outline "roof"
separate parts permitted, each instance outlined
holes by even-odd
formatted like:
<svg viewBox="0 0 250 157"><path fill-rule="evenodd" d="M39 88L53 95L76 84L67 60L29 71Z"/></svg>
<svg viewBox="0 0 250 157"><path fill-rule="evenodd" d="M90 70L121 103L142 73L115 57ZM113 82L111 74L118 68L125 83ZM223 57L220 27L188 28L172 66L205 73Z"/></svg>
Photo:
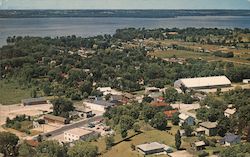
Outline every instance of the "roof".
<svg viewBox="0 0 250 157"><path fill-rule="evenodd" d="M231 81L225 76L214 76L210 77L202 77L192 78L188 78L180 79L175 82L175 84L181 83L188 88L192 88L203 87L212 86L227 85L231 85Z"/></svg>
<svg viewBox="0 0 250 157"><path fill-rule="evenodd" d="M210 129L218 127L217 126L217 122L203 122L199 124L200 126Z"/></svg>
<svg viewBox="0 0 250 157"><path fill-rule="evenodd" d="M180 113L182 114L179 114L179 118L183 120L185 120L190 117L192 117L184 113Z"/></svg>
<svg viewBox="0 0 250 157"><path fill-rule="evenodd" d="M64 121L67 119L59 116L55 116L50 114L46 114L45 116L44 114L44 118L50 119L62 122L66 122Z"/></svg>
<svg viewBox="0 0 250 157"><path fill-rule="evenodd" d="M86 102L94 104L103 106L107 107L115 105L116 104L109 101L101 100L86 100Z"/></svg>
<svg viewBox="0 0 250 157"><path fill-rule="evenodd" d="M147 152L145 151L149 151L159 149L164 149L165 147L166 146L157 142L151 142L153 143L149 143L138 145L137 144L137 148L142 149L140 150Z"/></svg>
<svg viewBox="0 0 250 157"><path fill-rule="evenodd" d="M164 113L166 116L171 118L173 115L174 114L178 112L178 110L170 110L168 111L164 111Z"/></svg>
<svg viewBox="0 0 250 157"><path fill-rule="evenodd" d="M36 147L37 147L39 143L38 141L32 140L27 140L25 141L29 146Z"/></svg>
<svg viewBox="0 0 250 157"><path fill-rule="evenodd" d="M64 133L67 133L79 136L79 137L82 136L87 135L93 132L94 131L85 130L87 129L77 128L73 128L73 129L65 131Z"/></svg>
<svg viewBox="0 0 250 157"><path fill-rule="evenodd" d="M199 142L195 142L194 144L196 147L205 146L206 145L204 141L197 141Z"/></svg>
<svg viewBox="0 0 250 157"><path fill-rule="evenodd" d="M237 139L241 137L238 135L237 135L230 133L225 133L227 134L223 137L223 141L228 142L230 143L235 141Z"/></svg>
<svg viewBox="0 0 250 157"><path fill-rule="evenodd" d="M235 113L236 112L236 108L232 109L228 109L230 108L227 109L223 112L230 114L231 115Z"/></svg>
<svg viewBox="0 0 250 157"><path fill-rule="evenodd" d="M170 105L166 103L161 101L153 101L155 102L151 102L151 106L159 107L163 107L168 106Z"/></svg>
<svg viewBox="0 0 250 157"><path fill-rule="evenodd" d="M202 132L205 131L204 128L199 127L200 128L198 128L194 131L198 132Z"/></svg>
<svg viewBox="0 0 250 157"><path fill-rule="evenodd" d="M102 92L111 91L112 90L111 87L99 87L96 89Z"/></svg>
<svg viewBox="0 0 250 157"><path fill-rule="evenodd" d="M44 101L47 101L45 98L41 97L37 98L24 99L23 98L22 103L28 103L26 104L31 103Z"/></svg>

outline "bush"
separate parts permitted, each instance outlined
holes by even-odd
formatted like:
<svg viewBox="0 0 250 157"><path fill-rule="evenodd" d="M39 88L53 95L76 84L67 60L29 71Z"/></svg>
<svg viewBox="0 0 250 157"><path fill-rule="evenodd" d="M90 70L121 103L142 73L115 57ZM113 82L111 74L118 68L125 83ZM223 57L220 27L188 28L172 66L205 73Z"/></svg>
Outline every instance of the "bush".
<svg viewBox="0 0 250 157"><path fill-rule="evenodd" d="M198 157L205 157L209 155L209 153L205 151L201 151L198 153Z"/></svg>

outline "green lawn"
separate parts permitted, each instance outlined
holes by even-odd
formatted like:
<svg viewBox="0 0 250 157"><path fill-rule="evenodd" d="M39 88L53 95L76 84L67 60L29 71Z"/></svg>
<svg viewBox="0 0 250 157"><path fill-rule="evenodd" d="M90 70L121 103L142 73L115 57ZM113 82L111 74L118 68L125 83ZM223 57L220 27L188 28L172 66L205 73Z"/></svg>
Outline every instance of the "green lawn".
<svg viewBox="0 0 250 157"><path fill-rule="evenodd" d="M0 80L0 104L7 105L11 104L20 103L22 99L31 97L30 96L31 88L21 88L18 84L18 83L14 81Z"/></svg>

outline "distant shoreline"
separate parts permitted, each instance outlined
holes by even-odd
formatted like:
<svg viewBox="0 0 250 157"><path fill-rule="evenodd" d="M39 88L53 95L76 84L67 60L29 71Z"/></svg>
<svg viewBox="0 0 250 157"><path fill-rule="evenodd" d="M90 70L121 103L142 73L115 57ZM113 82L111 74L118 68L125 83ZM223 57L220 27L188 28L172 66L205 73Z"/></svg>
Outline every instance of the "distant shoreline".
<svg viewBox="0 0 250 157"><path fill-rule="evenodd" d="M130 18L174 18L184 16L250 16L250 10L0 10L0 18L44 18L53 17L58 18L63 17L61 18L70 17L79 17L84 18L82 17L100 18L104 17L105 18L109 17Z"/></svg>

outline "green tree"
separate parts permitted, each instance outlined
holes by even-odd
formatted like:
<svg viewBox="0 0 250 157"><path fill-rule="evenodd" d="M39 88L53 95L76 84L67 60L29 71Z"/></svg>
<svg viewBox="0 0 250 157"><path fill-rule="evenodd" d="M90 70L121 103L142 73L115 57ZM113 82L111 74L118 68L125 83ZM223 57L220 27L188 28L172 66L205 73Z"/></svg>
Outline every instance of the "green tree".
<svg viewBox="0 0 250 157"><path fill-rule="evenodd" d="M44 156L49 157L67 157L67 150L64 149L66 148L62 146L56 141L44 141L40 143L39 144L36 150L37 150L37 155L40 157Z"/></svg>
<svg viewBox="0 0 250 157"><path fill-rule="evenodd" d="M151 126L160 130L165 130L167 126L167 122L165 114L161 112L157 112L159 113L155 114L154 118L150 121Z"/></svg>
<svg viewBox="0 0 250 157"><path fill-rule="evenodd" d="M37 154L36 153L35 149L34 149L25 142L23 143L19 146L18 153L19 151L19 157L33 157Z"/></svg>
<svg viewBox="0 0 250 157"><path fill-rule="evenodd" d="M68 156L71 157L97 157L98 155L98 149L97 147L92 145L89 143L81 141L77 142L76 142L74 146L70 148L69 148L68 152Z"/></svg>
<svg viewBox="0 0 250 157"><path fill-rule="evenodd" d="M36 89L32 89L31 93L31 97L34 98L38 97L37 96L37 92Z"/></svg>
<svg viewBox="0 0 250 157"><path fill-rule="evenodd" d="M172 124L174 125L178 125L180 120L179 117L179 113L174 113L172 117Z"/></svg>
<svg viewBox="0 0 250 157"><path fill-rule="evenodd" d="M140 124L138 123L134 123L133 128L134 131L136 132L140 132Z"/></svg>
<svg viewBox="0 0 250 157"><path fill-rule="evenodd" d="M110 149L113 145L114 143L114 136L112 135L110 136L106 136L105 140L106 146L106 150Z"/></svg>
<svg viewBox="0 0 250 157"><path fill-rule="evenodd" d="M69 111L73 111L74 109L73 103L70 101L60 98L56 99L55 98L52 102L53 106L53 114L56 116L61 116L67 118L68 118L69 114L68 113Z"/></svg>
<svg viewBox="0 0 250 157"><path fill-rule="evenodd" d="M175 145L177 150L179 150L181 145L181 137L179 129L175 135Z"/></svg>
<svg viewBox="0 0 250 157"><path fill-rule="evenodd" d="M19 139L16 135L8 132L0 132L0 152L4 154L4 156L8 157L15 156L16 156L17 152L17 146Z"/></svg>
<svg viewBox="0 0 250 157"><path fill-rule="evenodd" d="M188 137L192 136L192 134L193 130L191 126L187 125L184 125L183 128L185 131L186 136Z"/></svg>
<svg viewBox="0 0 250 157"><path fill-rule="evenodd" d="M120 132L121 132L121 136L122 138L126 138L128 133L127 134L127 130L123 129L121 129Z"/></svg>
<svg viewBox="0 0 250 157"><path fill-rule="evenodd" d="M166 102L171 103L177 101L179 96L177 95L179 95L177 91L178 90L173 89L175 88L169 87L171 88L167 88L165 91L164 96Z"/></svg>

